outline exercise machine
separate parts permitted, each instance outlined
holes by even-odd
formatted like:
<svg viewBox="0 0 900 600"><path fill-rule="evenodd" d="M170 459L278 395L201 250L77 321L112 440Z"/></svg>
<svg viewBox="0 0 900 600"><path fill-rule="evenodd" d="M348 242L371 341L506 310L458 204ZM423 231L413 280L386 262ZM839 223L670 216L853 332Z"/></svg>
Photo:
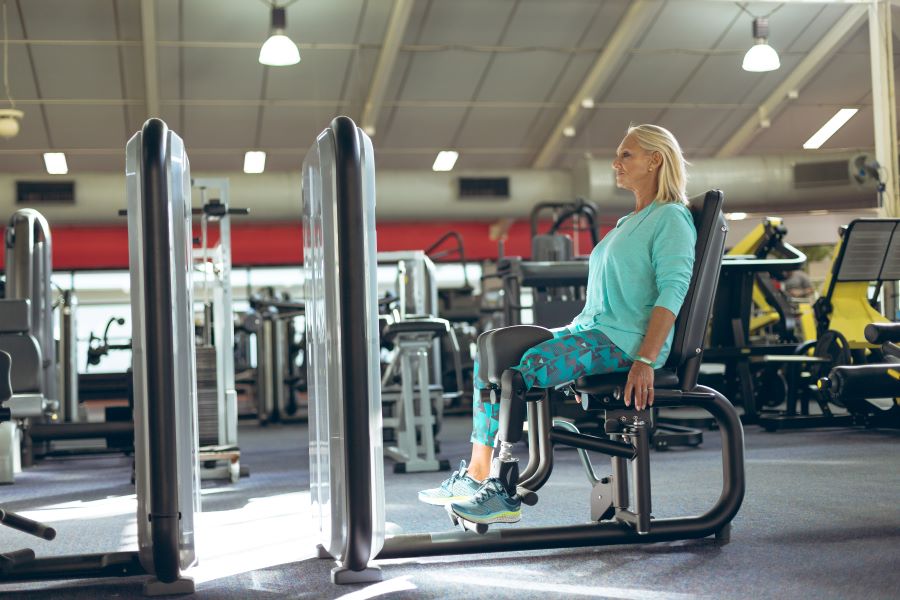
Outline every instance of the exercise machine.
<svg viewBox="0 0 900 600"><path fill-rule="evenodd" d="M159 119L150 119L126 146L126 193L128 200L129 254L131 275L135 396L135 455L138 550L134 552L114 552L16 560L0 569L0 582L149 575L143 590L147 596L194 593L194 582L181 573L196 561L194 538L194 514L199 511L199 475L197 459L197 426L192 284L190 183L189 164L181 139Z"/></svg>
<svg viewBox="0 0 900 600"><path fill-rule="evenodd" d="M834 367L827 376L820 378L817 382L818 389L830 402L847 408L853 420L853 424L871 428L887 427L894 428L900 427L900 345L900 323L872 323L865 328L864 334L868 343L881 344L881 351L885 362L865 365L846 365Z"/></svg>
<svg viewBox="0 0 900 600"><path fill-rule="evenodd" d="M788 395L786 409L778 414L762 414L758 423L768 431L814 427L851 426L859 417L853 414L852 406L842 406L839 394L823 394L818 388L818 381L836 367L881 362L880 347L866 338L866 328L869 324L891 322L877 310L883 282L900 280L900 235L896 234L900 219L856 219L839 229L839 239L831 266L820 296L813 306L817 334L815 342L799 348L787 376ZM819 415L809 411L812 405L818 406Z"/></svg>
<svg viewBox="0 0 900 600"><path fill-rule="evenodd" d="M195 273L199 273L195 293L201 302L202 309L199 321L199 338L196 348L200 460L203 467L200 475L205 479L228 479L235 484L241 476L240 453L237 432L238 413L234 361L234 329L231 281L231 216L248 214L248 209L230 207L230 182L224 178L195 178L191 184L200 192L200 206L191 212L200 219L200 244L192 252ZM212 190L218 191L218 198L207 197Z"/></svg>
<svg viewBox="0 0 900 600"><path fill-rule="evenodd" d="M10 419L0 425L0 483L13 483L16 474L33 463L31 430L49 415L54 415L59 408L57 370L50 277L51 269L51 238L49 225L40 213L32 209L20 209L11 216L5 238L5 257L6 273L5 296L0 302L0 349L10 354L18 367L12 373L12 397L6 405L10 410Z"/></svg>
<svg viewBox="0 0 900 600"><path fill-rule="evenodd" d="M337 559L341 565L332 570L332 582L355 583L380 579L380 571L368 563L374 558L394 558L665 541L715 536L724 543L729 539L730 523L742 504L745 489L742 427L732 405L716 391L695 385L727 227L721 212L722 193L714 191L697 200L698 251L691 288L676 326L675 341L667 372L658 374L656 397L660 404L688 404L704 408L714 415L722 432L723 490L714 506L700 517L650 519L647 415L626 410L616 395L621 382L613 378L582 382L579 393L586 395L588 408L601 406L619 429L615 433L628 441L608 440L580 434L566 443L602 451L615 457L633 461L639 476L637 508L631 511L619 493L613 516L604 510L599 521L564 527L513 528L476 535L465 532L384 536L384 497L380 439L381 423L374 251L374 169L372 144L348 117L338 117L317 139L304 161L304 253L309 284L311 406L318 416L310 421L311 492L315 517L321 533L320 557ZM547 403L529 417L545 443L538 449L540 460L531 473L546 481L552 466L552 443L561 443L570 432L550 426ZM617 490L625 491L620 469L614 467Z"/></svg>

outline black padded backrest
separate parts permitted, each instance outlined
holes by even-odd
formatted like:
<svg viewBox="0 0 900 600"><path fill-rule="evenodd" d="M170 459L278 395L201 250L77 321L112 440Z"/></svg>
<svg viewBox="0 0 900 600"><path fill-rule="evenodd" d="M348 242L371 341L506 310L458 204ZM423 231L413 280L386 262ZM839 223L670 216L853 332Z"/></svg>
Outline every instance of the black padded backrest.
<svg viewBox="0 0 900 600"><path fill-rule="evenodd" d="M673 340L666 367L677 370L683 391L695 387L702 353L703 344L718 282L727 226L721 209L725 195L720 190L712 190L703 195L691 199L690 206L697 233L694 264L691 282L675 324Z"/></svg>
<svg viewBox="0 0 900 600"><path fill-rule="evenodd" d="M11 370L11 356L7 353L0 350L0 405L1 405L12 396L12 392L10 376Z"/></svg>
<svg viewBox="0 0 900 600"><path fill-rule="evenodd" d="M15 394L27 394L40 393L42 389L42 355L38 344L35 338L29 335L15 334L0 334L0 350L10 355L15 363L15 367L12 371L11 378L12 389Z"/></svg>

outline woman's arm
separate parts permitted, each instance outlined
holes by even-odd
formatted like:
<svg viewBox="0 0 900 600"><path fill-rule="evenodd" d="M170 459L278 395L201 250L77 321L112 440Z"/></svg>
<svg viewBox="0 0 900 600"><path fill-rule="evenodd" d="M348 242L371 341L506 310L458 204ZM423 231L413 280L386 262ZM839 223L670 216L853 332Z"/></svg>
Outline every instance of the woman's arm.
<svg viewBox="0 0 900 600"><path fill-rule="evenodd" d="M655 362L668 335L674 324L676 317L669 309L659 306L653 308L644 339L638 351L639 356ZM654 368L650 365L636 360L630 369L624 392L624 399L626 406L630 406L633 395L637 411L653 405Z"/></svg>

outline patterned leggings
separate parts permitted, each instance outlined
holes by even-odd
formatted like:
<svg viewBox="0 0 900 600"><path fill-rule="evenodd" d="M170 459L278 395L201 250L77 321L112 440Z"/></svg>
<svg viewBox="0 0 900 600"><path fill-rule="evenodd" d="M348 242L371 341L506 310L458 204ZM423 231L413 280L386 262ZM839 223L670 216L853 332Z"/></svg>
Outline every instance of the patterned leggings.
<svg viewBox="0 0 900 600"><path fill-rule="evenodd" d="M554 338L536 345L525 353L516 369L521 373L528 389L535 387L551 387L569 382L583 376L629 370L632 362L608 337L598 330L586 330L574 333L562 330L554 333ZM499 402L495 404L482 402L478 390L487 389L487 383L478 378L477 358L475 368L475 390L473 406L473 430L471 442L493 447L499 426Z"/></svg>

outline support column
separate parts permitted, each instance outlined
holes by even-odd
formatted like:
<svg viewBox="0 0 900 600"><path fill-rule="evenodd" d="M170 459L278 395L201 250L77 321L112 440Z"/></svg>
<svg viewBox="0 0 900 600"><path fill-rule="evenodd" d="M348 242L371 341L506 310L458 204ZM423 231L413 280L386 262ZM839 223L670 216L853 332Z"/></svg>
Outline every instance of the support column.
<svg viewBox="0 0 900 600"><path fill-rule="evenodd" d="M869 23L870 57L873 92L873 106L876 159L881 167L880 176L885 187L880 204L883 216L894 217L900 216L897 173L898 165L896 108L895 103L891 6L888 0L877 0L868 6Z"/></svg>
<svg viewBox="0 0 900 600"><path fill-rule="evenodd" d="M891 4L890 0L877 0L868 7L870 51L876 160L880 166L879 172L884 188L879 204L881 215L888 217L900 217L900 195L898 195L898 176L897 125L895 101ZM894 320L898 305L897 291L898 287L896 281L885 281L883 289L884 313L889 319Z"/></svg>

